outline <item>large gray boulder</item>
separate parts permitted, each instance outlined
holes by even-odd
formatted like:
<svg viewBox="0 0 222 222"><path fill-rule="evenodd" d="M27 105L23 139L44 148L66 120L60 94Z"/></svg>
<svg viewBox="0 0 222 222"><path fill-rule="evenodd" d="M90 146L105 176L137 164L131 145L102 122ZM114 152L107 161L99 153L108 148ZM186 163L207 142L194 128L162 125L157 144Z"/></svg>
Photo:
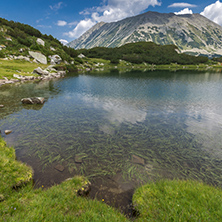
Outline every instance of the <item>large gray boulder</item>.
<svg viewBox="0 0 222 222"><path fill-rule="evenodd" d="M38 61L38 62L43 64L47 64L47 60L46 56L38 52L29 51L29 55L33 58L34 58L34 60Z"/></svg>
<svg viewBox="0 0 222 222"><path fill-rule="evenodd" d="M44 46L45 46L45 42L40 38L39 38L36 40L37 44Z"/></svg>

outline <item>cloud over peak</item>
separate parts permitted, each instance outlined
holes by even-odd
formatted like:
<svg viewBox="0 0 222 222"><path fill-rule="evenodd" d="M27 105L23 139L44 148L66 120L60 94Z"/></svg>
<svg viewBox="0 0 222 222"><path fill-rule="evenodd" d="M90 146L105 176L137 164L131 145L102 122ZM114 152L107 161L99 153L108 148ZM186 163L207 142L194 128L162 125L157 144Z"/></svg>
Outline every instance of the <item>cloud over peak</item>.
<svg viewBox="0 0 222 222"><path fill-rule="evenodd" d="M71 38L77 38L87 30L97 23L102 21L107 22L112 22L117 21L123 19L127 17L136 15L146 10L149 6L153 6L153 7L162 5L160 4L162 3L158 0L107 0L103 0L104 4L101 6L87 9L80 13L80 14L89 17L85 19L80 21L75 28L75 29L65 34L67 35Z"/></svg>
<svg viewBox="0 0 222 222"><path fill-rule="evenodd" d="M211 20L220 25L222 25L222 4L219 0L214 3L206 7L205 7L204 11L200 13L202 15L206 17Z"/></svg>
<svg viewBox="0 0 222 222"><path fill-rule="evenodd" d="M193 11L188 8L186 8L178 12L176 12L173 14L180 15L189 14L193 14Z"/></svg>
<svg viewBox="0 0 222 222"><path fill-rule="evenodd" d="M168 8L172 8L170 7L177 8L187 8L196 7L198 6L193 4L187 3L181 2L183 3L174 3L168 6Z"/></svg>

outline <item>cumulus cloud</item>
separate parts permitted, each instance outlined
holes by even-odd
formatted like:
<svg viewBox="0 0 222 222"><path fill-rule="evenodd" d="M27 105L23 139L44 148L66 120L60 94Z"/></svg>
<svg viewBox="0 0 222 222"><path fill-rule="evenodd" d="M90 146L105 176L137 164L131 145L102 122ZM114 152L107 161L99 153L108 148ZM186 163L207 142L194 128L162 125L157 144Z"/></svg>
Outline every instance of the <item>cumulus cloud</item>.
<svg viewBox="0 0 222 222"><path fill-rule="evenodd" d="M222 4L219 0L214 3L205 7L204 11L200 13L202 15L206 17L211 20L220 25L222 25Z"/></svg>
<svg viewBox="0 0 222 222"><path fill-rule="evenodd" d="M189 7L189 8L193 7L197 7L197 5L187 3L181 2L183 3L174 3L168 6L168 8L173 7L178 8L176 7L181 8Z"/></svg>
<svg viewBox="0 0 222 222"><path fill-rule="evenodd" d="M91 20L92 19L84 19L86 20L81 20L73 30L67 33L64 34L68 36L71 38L77 38L87 30L91 28L92 26L96 24L96 22Z"/></svg>
<svg viewBox="0 0 222 222"><path fill-rule="evenodd" d="M178 12L175 12L176 15L191 14L193 14L193 11L188 8L186 8Z"/></svg>
<svg viewBox="0 0 222 222"><path fill-rule="evenodd" d="M65 21L59 20L57 23L58 26L66 26L67 24L67 22Z"/></svg>
<svg viewBox="0 0 222 222"><path fill-rule="evenodd" d="M60 39L59 41L64 45L65 45L69 42L68 41L64 39Z"/></svg>
<svg viewBox="0 0 222 222"><path fill-rule="evenodd" d="M127 17L136 15L142 12L148 8L150 6L160 6L161 4L162 3L157 0L103 0L104 4L103 5L99 7L95 7L87 9L80 13L82 15L90 17L90 18L80 21L77 25L74 30L68 33L65 33L71 38L76 38L78 37L98 22L102 21L107 22L112 22L117 21L123 19Z"/></svg>

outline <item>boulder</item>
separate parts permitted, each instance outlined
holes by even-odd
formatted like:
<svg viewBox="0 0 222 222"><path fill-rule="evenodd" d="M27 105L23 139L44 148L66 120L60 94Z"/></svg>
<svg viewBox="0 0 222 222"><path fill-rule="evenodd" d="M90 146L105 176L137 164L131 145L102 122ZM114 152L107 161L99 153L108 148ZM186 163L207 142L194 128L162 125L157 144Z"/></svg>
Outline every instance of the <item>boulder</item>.
<svg viewBox="0 0 222 222"><path fill-rule="evenodd" d="M20 101L24 104L44 104L44 100L45 101L43 97L33 97L29 98L24 98Z"/></svg>
<svg viewBox="0 0 222 222"><path fill-rule="evenodd" d="M50 48L51 51L56 51L55 48L54 49L51 45Z"/></svg>
<svg viewBox="0 0 222 222"><path fill-rule="evenodd" d="M0 108L4 108L4 105L0 105Z"/></svg>
<svg viewBox="0 0 222 222"><path fill-rule="evenodd" d="M81 54L77 56L80 58L85 58L85 55Z"/></svg>
<svg viewBox="0 0 222 222"><path fill-rule="evenodd" d="M49 75L49 72L46 70L44 70L39 67L37 68L33 71L33 74L35 74L35 73L39 75Z"/></svg>
<svg viewBox="0 0 222 222"><path fill-rule="evenodd" d="M39 38L36 40L37 44L44 46L45 46L45 42L40 38Z"/></svg>
<svg viewBox="0 0 222 222"><path fill-rule="evenodd" d="M46 56L38 52L29 51L29 54L32 58L40 63L45 64L47 64L47 60Z"/></svg>
<svg viewBox="0 0 222 222"><path fill-rule="evenodd" d="M49 56L50 60L51 58L50 64L55 65L56 64L60 64L62 61L61 57L58 55L52 55L54 56Z"/></svg>

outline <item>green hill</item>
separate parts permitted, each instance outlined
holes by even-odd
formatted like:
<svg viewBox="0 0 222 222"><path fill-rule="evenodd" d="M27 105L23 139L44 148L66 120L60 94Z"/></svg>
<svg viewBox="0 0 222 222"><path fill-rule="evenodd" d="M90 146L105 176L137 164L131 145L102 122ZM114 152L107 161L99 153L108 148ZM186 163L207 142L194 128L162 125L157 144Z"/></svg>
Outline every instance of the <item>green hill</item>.
<svg viewBox="0 0 222 222"><path fill-rule="evenodd" d="M5 20L7 19L0 18L0 57L4 58L6 56L11 55L18 56L20 55L27 56L29 50L34 51L38 51L45 55L49 60L48 56L57 54L61 57L63 61L71 62L77 55L75 50L66 46L65 46L52 36L43 34L38 30L28 25L17 22L11 21ZM41 39L43 43L44 41L44 46L38 43L37 39Z"/></svg>

